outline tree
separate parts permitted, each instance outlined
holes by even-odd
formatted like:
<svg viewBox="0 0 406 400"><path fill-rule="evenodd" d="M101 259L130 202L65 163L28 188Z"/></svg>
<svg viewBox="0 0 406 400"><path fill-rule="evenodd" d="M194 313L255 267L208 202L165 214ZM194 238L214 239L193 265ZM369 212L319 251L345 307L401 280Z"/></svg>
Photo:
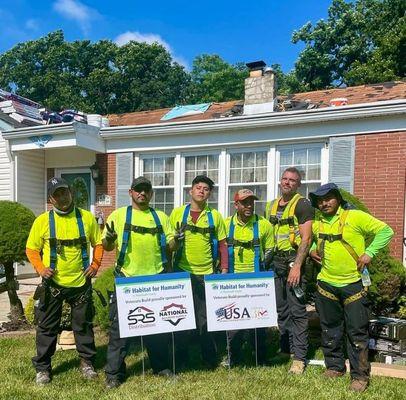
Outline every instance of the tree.
<svg viewBox="0 0 406 400"><path fill-rule="evenodd" d="M193 67L191 73L192 86L191 101L196 103L213 101L218 102L233 100L244 99L244 81L248 74L248 70L243 63L232 65L226 62L219 55L212 55L204 54L197 56L193 62Z"/></svg>
<svg viewBox="0 0 406 400"><path fill-rule="evenodd" d="M347 2L343 0L333 0L328 12L327 20L320 20L314 25L309 22L293 33L292 39L293 43L304 42L306 47L300 54L295 66L295 75L302 84L302 91L322 89L333 86L366 84L404 78L406 69L406 19L405 15L406 7L404 0L357 0L353 2Z"/></svg>
<svg viewBox="0 0 406 400"><path fill-rule="evenodd" d="M13 262L20 262L26 260L25 251L27 239L35 217L31 210L20 204L15 202L5 201L0 201L0 264L4 265L6 280L6 288L10 303L10 320L12 328L18 326L25 322L24 312L21 301L18 297L17 290L17 284L14 273Z"/></svg>
<svg viewBox="0 0 406 400"><path fill-rule="evenodd" d="M184 68L172 60L171 56L165 48L157 43L149 44L132 41L121 47L108 40L103 40L93 43L88 40L66 42L62 31L55 31L40 39L17 44L14 48L0 55L0 87L9 90L15 89L20 95L28 97L55 111L65 108L79 109L85 112L105 114L120 112L120 113L171 106L185 101L190 79Z"/></svg>

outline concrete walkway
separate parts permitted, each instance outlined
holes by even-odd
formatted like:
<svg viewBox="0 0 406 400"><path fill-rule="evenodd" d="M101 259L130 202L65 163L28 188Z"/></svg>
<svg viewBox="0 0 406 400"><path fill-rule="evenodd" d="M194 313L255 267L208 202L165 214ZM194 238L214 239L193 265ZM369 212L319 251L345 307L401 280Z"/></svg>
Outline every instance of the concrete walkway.
<svg viewBox="0 0 406 400"><path fill-rule="evenodd" d="M41 282L41 278L37 275L36 277L18 278L19 286L18 294L20 301L21 299L24 308L27 303L29 298L33 295L37 285ZM9 321L8 316L10 309L9 300L7 292L5 292L0 294L0 323Z"/></svg>

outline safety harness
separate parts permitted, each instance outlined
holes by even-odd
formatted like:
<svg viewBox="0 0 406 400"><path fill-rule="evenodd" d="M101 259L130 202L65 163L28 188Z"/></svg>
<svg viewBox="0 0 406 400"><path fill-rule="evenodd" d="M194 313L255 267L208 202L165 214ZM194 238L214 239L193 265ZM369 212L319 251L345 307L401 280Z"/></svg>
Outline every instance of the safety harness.
<svg viewBox="0 0 406 400"><path fill-rule="evenodd" d="M217 263L218 255L218 240L216 235L214 221L212 213L209 207L206 212L209 226L207 227L196 227L198 226L188 224L187 222L190 212L190 203L185 208L183 213L181 225L181 229L184 231L189 231L193 233L198 233L203 235L210 234L210 243L211 251L213 262L213 269L215 269ZM174 268L178 268L184 247L184 241L182 241L178 249L175 254L174 263Z"/></svg>
<svg viewBox="0 0 406 400"><path fill-rule="evenodd" d="M274 234L276 246L281 240L288 239L290 244L293 249L297 249L298 247L297 238L299 234L298 229L295 223L295 211L298 201L303 197L297 193L293 197L288 203L282 215L287 216L284 218L278 218L277 214L279 202L281 200L281 196L272 202L270 207L271 209L269 216L269 221L274 227ZM289 229L287 234L279 233L281 227L285 226L288 225Z"/></svg>
<svg viewBox="0 0 406 400"><path fill-rule="evenodd" d="M116 273L121 276L121 270L123 266L125 256L131 236L131 232L134 232L144 234L158 235L159 242L161 254L162 264L165 269L167 264L166 247L166 237L162 225L158 216L155 210L150 207L149 209L153 217L156 227L150 228L133 225L131 224L132 218L132 207L131 205L127 207L126 214L126 221L124 227L122 241L122 245L120 251L119 256L116 263Z"/></svg>
<svg viewBox="0 0 406 400"><path fill-rule="evenodd" d="M319 229L317 245L317 251L319 255L323 258L324 254L324 248L326 241L331 243L335 241L340 241L344 247L354 260L357 264L359 258L357 254L353 248L343 237L343 233L345 222L350 210L344 210L340 217L339 222L338 234L328 234L324 233L324 225L320 219L319 224ZM365 286L361 291L347 298L343 302L344 306L349 304L366 296L368 290L368 286ZM317 289L320 294L330 299L335 301L339 301L338 297L322 288L317 284Z"/></svg>
<svg viewBox="0 0 406 400"><path fill-rule="evenodd" d="M255 215L255 220L253 224L253 240L245 242L239 241L234 239L234 235L235 227L234 220L235 214L231 219L227 240L228 252L229 272L232 273L234 272L235 257L234 256L234 247L238 247L248 249L254 249L254 272L260 272L260 249L259 230L258 217L259 216Z"/></svg>
<svg viewBox="0 0 406 400"><path fill-rule="evenodd" d="M89 266L88 246L88 242L86 236L81 213L79 209L75 206L75 212L79 233L79 238L69 239L56 239L56 233L54 212L52 209L49 213L49 222L50 236L49 240L50 246L50 267L53 271L56 267L57 261L57 254L60 254L63 246L68 246L68 247L80 245L81 247L81 255L83 268L86 270Z"/></svg>

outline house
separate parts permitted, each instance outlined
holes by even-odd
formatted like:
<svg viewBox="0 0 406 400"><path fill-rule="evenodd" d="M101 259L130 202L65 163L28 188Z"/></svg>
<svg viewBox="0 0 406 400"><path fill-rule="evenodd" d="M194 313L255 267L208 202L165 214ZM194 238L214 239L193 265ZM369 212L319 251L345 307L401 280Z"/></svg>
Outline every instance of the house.
<svg viewBox="0 0 406 400"><path fill-rule="evenodd" d="M168 213L188 199L188 189L194 176L202 173L207 174L217 183L210 203L227 216L232 212L232 195L242 186L252 188L261 200L256 204L257 212L263 213L265 202L277 196L280 173L286 166L295 165L303 172L302 194L306 195L321 184L333 181L362 199L374 215L386 221L396 231L391 246L392 255L406 263L406 252L402 241L405 235L406 129L406 82L393 82L303 93L276 98L274 73L261 64L253 67L245 86L245 100L210 104L206 111L186 112L185 116L167 120L161 120L171 109L164 109L115 115L109 115L110 127L99 128L77 122L42 126L17 128L3 132L3 137L7 141L13 167L13 200L20 201L38 214L46 209L46 180L55 175L65 177L73 183L80 195L80 203L94 212L101 223L115 208L129 204L128 190L133 176L144 175L151 179L155 193L152 205ZM105 263L111 263L113 258L107 258ZM92 173L99 177L91 180Z"/></svg>

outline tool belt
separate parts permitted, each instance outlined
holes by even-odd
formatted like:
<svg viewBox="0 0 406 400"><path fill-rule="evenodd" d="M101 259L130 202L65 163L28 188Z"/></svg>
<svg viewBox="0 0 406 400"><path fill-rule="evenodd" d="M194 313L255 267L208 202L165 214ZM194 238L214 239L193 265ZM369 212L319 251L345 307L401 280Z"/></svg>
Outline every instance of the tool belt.
<svg viewBox="0 0 406 400"><path fill-rule="evenodd" d="M125 223L124 228L124 230L132 231L133 232L143 234L149 234L153 235L160 234L163 232L162 228L158 227L151 227L151 228L139 226L134 225Z"/></svg>
<svg viewBox="0 0 406 400"><path fill-rule="evenodd" d="M361 291L354 294L345 299L344 298L343 305L345 306L363 298L367 296L368 288L369 287L364 287ZM340 302L340 300L337 296L323 288L317 283L317 290L319 294L331 300L335 301Z"/></svg>

